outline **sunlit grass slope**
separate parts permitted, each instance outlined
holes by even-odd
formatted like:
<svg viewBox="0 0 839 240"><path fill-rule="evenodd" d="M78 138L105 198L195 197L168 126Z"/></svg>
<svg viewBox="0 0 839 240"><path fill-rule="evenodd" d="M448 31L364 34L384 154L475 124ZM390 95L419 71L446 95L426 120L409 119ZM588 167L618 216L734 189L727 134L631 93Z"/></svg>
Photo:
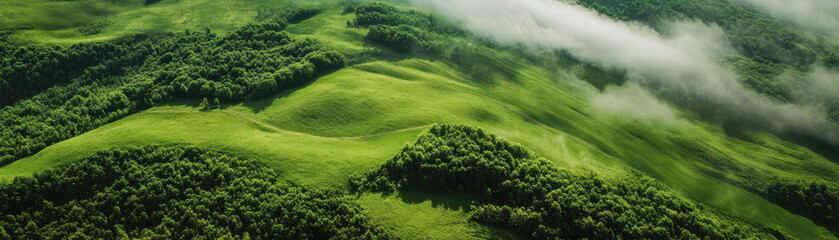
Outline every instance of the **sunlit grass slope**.
<svg viewBox="0 0 839 240"><path fill-rule="evenodd" d="M233 30L253 20L260 10L288 8L292 6L319 8L326 2L333 5L336 1L250 0L164 0L146 6L143 0L88 0L66 1L34 0L21 1L15 0L0 0L0 30L12 29L11 40L24 43L42 43L65 44L81 42L108 40L132 34L143 33L174 32L188 30L201 30L209 28L217 32L225 32ZM86 36L77 29L102 21L106 22L101 32Z"/></svg>
<svg viewBox="0 0 839 240"><path fill-rule="evenodd" d="M312 187L331 187L345 184L351 174L372 170L398 152L405 142L411 142L429 124L444 122L474 125L528 147L558 166L578 171L593 171L608 176L634 169L657 179L688 198L696 200L720 211L774 228L803 239L833 238L826 230L745 190L718 180L714 176L740 181L723 163L749 167L761 176L778 176L819 181L837 181L839 166L805 149L762 132L742 132L736 138L718 126L703 122L690 113L679 113L679 119L666 123L641 121L597 111L589 102L594 90L567 78L562 78L505 54L486 50L490 60L507 64L508 75L480 82L462 70L442 62L417 59L372 62L351 66L319 78L310 85L272 97L243 103L207 112L197 110L196 103L175 103L150 109L52 146L32 156L0 168L0 176L4 179L30 174L64 163L80 159L96 151L119 147L155 144L162 145L192 145L259 160L280 171L287 180ZM402 236L414 238L458 238L453 236L480 236L489 230L467 221L463 211L442 204L393 196L363 195L358 200L375 220L393 229ZM362 51L365 47L363 30L346 28L346 21L351 15L342 15L340 10L330 10L288 28L297 37L312 37L344 51ZM188 5L184 1L164 1L143 11L170 4L172 9ZM417 214L417 219L404 219L406 213ZM141 11L134 9L119 12L125 14ZM424 229L418 236L412 229ZM718 162L708 162L708 155Z"/></svg>
<svg viewBox="0 0 839 240"><path fill-rule="evenodd" d="M523 69L516 80L493 87L479 87L470 83L445 64L413 59L397 62L374 62L347 68L320 78L309 86L260 101L253 101L209 112L198 111L193 104L158 107L129 117L48 148L33 156L0 168L0 174L6 178L30 173L86 156L98 150L133 145L164 144L194 145L226 152L242 157L258 159L281 171L288 180L313 187L328 187L344 184L351 173L368 171L396 154L405 142L412 141L425 125L437 122L464 123L481 127L524 145L562 167L580 170L591 170L610 175L629 166L658 179L686 196L728 213L772 227L779 227L796 236L814 237L825 232L810 221L795 215L753 194L707 176L696 168L700 163L686 156L694 156L666 139L670 136L690 135L719 149L748 156L759 154L774 154L774 150L747 142L738 142L725 136L715 128L683 120L671 129L647 130L646 123L627 121L596 112L587 106L580 93L546 82L547 78L537 69ZM768 166L761 160L752 160L746 163L782 171ZM726 146L727 144L753 146L747 151ZM532 97L541 107L528 108L527 101ZM581 139L556 128L564 128L590 140ZM539 120L540 115L557 116L543 121ZM771 137L763 141L780 141Z"/></svg>
<svg viewBox="0 0 839 240"><path fill-rule="evenodd" d="M415 192L403 192L400 196L392 195L365 193L360 196L357 201L365 210L365 214L378 222L395 235L404 239L527 239L522 236L517 236L509 232L484 226L470 220L465 213L471 202L479 199L475 197L460 195L437 194L419 191Z"/></svg>

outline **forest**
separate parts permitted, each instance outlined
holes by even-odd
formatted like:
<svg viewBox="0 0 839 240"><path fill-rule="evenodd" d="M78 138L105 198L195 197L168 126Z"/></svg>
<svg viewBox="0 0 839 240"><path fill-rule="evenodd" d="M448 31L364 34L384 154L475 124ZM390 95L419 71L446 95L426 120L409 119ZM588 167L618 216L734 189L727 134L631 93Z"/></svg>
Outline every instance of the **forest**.
<svg viewBox="0 0 839 240"><path fill-rule="evenodd" d="M787 236L777 231L742 222L681 199L654 180L635 174L614 178L604 178L593 173L581 174L559 169L517 144L511 143L481 129L462 125L437 124L377 170L353 179L350 187L360 191L381 191L390 192L414 188L443 193L479 195L483 201L474 203L470 212L472 218L479 222L511 229L532 239L787 239Z"/></svg>
<svg viewBox="0 0 839 240"><path fill-rule="evenodd" d="M100 152L88 158L31 176L0 184L0 239L271 239L389 239L394 238L369 220L344 192L336 190L310 190L278 180L276 172L260 163L191 147L169 147L149 146L140 148L118 149Z"/></svg>

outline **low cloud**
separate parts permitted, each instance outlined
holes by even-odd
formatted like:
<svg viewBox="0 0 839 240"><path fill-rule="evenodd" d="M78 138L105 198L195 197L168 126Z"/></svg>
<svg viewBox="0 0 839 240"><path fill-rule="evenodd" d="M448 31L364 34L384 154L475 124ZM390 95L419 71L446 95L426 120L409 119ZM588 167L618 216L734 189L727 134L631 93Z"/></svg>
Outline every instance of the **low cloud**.
<svg viewBox="0 0 839 240"><path fill-rule="evenodd" d="M630 83L624 86L608 86L601 94L597 94L592 97L592 105L595 109L615 115L632 119L659 124L672 125L677 119L675 111L672 108L655 97L652 93L636 84Z"/></svg>
<svg viewBox="0 0 839 240"><path fill-rule="evenodd" d="M836 37L839 37L839 1L835 0L799 0L795 1L783 0L735 0L739 2L765 13L779 20L791 22L801 27Z"/></svg>
<svg viewBox="0 0 839 240"><path fill-rule="evenodd" d="M823 67L816 67L814 70L806 74L805 78L801 86L794 96L797 101L810 104L831 103L839 103L839 73L827 69Z"/></svg>
<svg viewBox="0 0 839 240"><path fill-rule="evenodd" d="M736 75L720 65L716 58L721 53L732 51L719 27L691 21L674 22L664 36L646 26L634 23L618 22L575 4L553 0L411 0L415 6L429 9L461 23L466 28L479 35L490 37L499 43L518 46L522 45L533 51L563 50L579 59L598 64L606 68L623 70L627 72L629 82L645 88L676 103L693 109L716 119L764 128L775 132L804 134L835 142L839 136L826 120L826 114L816 106L777 103L743 86ZM637 110L648 106L623 106ZM613 94L614 97L634 97Z"/></svg>

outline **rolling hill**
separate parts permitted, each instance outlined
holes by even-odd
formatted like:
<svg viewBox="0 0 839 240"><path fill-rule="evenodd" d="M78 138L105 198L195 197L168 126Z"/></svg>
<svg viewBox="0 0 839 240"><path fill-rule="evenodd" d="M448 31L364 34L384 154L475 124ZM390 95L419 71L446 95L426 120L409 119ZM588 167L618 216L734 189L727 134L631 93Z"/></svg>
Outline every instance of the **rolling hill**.
<svg viewBox="0 0 839 240"><path fill-rule="evenodd" d="M442 123L474 127L521 147L550 166L577 176L587 176L607 182L636 177L653 182L653 188L676 205L691 206L725 230L730 226L746 226L748 230L733 230L717 235L732 238L761 238L836 239L836 217L813 214L812 204L789 199L778 191L780 185L797 190L813 184L823 203L835 201L839 167L835 159L788 136L759 127L735 126L710 118L703 112L657 95L630 103L671 109L663 117L605 108L596 103L610 88L597 88L588 82L621 83L621 75L567 55L536 56L522 48L499 45L470 33L434 14L412 8L399 2L364 4L350 2L240 1L82 1L0 1L3 37L10 49L20 46L68 46L124 41L138 35L153 38L209 30L220 39L231 40L230 32L245 36L244 26L255 21L273 21L271 14L287 14L283 9L310 9L311 17L281 16L285 24L280 30L256 30L262 32L285 32L292 42L316 41L317 51L334 51L346 56L346 63L284 87L275 85L268 93L250 96L248 82L231 76L229 83L244 85L241 98L168 91L162 72L148 71L144 64L124 71L108 82L71 77L65 82L52 82L32 95L2 106L4 114L26 108L25 101L34 102L80 86L91 89L91 95L125 93L131 105L102 120L84 116L71 121L102 123L58 137L35 151L0 167L0 177L5 181L0 190L8 190L35 177L81 163L113 150L148 147L201 149L255 162L272 170L278 182L329 193L349 200L340 203L356 206L362 217L394 238L421 239L510 238L550 238L480 218L475 211L485 203L518 206L505 200L450 190L400 187L389 193L365 189L352 189L351 184L358 177L384 168L414 144L419 145ZM157 100L142 102L149 96L132 97L129 89L146 86L170 94ZM207 74L211 71L172 64L172 74ZM286 66L314 59L307 53L297 57L292 52ZM264 67L246 67L246 77L258 79ZM246 47L281 56L280 50L256 44ZM688 225L684 223L648 223L669 230ZM592 238L642 238L630 235L599 235ZM365 16L383 16L375 24L365 24ZM0 233L17 234L6 224L0 224ZM685 228L691 234L711 234L704 230ZM222 98L217 108L203 101ZM406 41L412 43L410 52L398 47ZM624 226L603 226L617 233ZM5 217L0 222L13 223L15 217ZM463 148L478 156L486 152ZM142 59L162 58L152 53ZM638 202L628 201L627 206L641 206ZM93 26L96 33L81 30ZM153 85L133 84L146 80ZM381 38L369 33L381 31ZM281 66L267 73L281 72ZM543 177L554 173L541 171Z"/></svg>

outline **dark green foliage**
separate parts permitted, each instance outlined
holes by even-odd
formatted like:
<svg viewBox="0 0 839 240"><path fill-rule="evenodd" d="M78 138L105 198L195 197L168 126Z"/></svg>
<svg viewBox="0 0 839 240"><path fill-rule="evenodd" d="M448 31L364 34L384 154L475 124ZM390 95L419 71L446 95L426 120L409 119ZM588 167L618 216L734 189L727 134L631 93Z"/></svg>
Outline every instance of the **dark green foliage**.
<svg viewBox="0 0 839 240"><path fill-rule="evenodd" d="M753 59L740 56L727 56L726 63L730 64L742 79L745 84L755 90L766 95L781 101L787 101L791 100L793 90L779 81L769 80L769 78L779 76L785 72L793 72L795 70L788 66L783 64L774 63L763 59L759 57Z"/></svg>
<svg viewBox="0 0 839 240"><path fill-rule="evenodd" d="M823 61L825 66L829 67L830 68L839 68L839 54L835 53L837 52L833 52L824 57Z"/></svg>
<svg viewBox="0 0 839 240"><path fill-rule="evenodd" d="M392 26L407 25L415 27L427 31L441 34L458 35L464 32L454 24L431 14L412 10L402 10L388 4L379 2L375 2L358 6L355 9L357 15L355 21L355 25L365 27L376 25L388 25Z"/></svg>
<svg viewBox="0 0 839 240"><path fill-rule="evenodd" d="M98 34L102 32L110 23L107 18L103 18L91 23L83 26L77 29L81 34L86 36Z"/></svg>
<svg viewBox="0 0 839 240"><path fill-rule="evenodd" d="M267 9L260 9L257 11L257 15L256 19L262 21L280 21L292 23L296 23L305 20L314 16L322 12L322 10L313 8L271 8Z"/></svg>
<svg viewBox="0 0 839 240"><path fill-rule="evenodd" d="M210 105L207 99L208 98L203 98L203 99L200 105L201 109L207 111L205 110L210 110L212 107L212 105Z"/></svg>
<svg viewBox="0 0 839 240"><path fill-rule="evenodd" d="M85 70L93 66L101 65L97 70L108 68L112 69L109 59L128 54L126 49L119 48L114 44L107 43L95 44L79 44L68 47L56 46L25 46L19 47L6 43L0 42L0 93L0 106L7 106L18 100L33 96L45 89L55 85L69 82L83 74L93 75Z"/></svg>
<svg viewBox="0 0 839 240"><path fill-rule="evenodd" d="M354 7L357 16L349 25L353 26L366 27L370 30L366 38L371 41L379 43L404 53L409 53L415 50L419 50L427 52L440 52L440 46L445 41L451 37L463 34L462 30L451 23L438 18L431 14L410 10L405 11L384 3L375 2Z"/></svg>
<svg viewBox="0 0 839 240"><path fill-rule="evenodd" d="M346 60L342 53L324 49L318 42L310 40L293 40L284 32L285 22L272 20L250 24L223 36L217 36L208 31L199 33L191 32L176 34L131 37L107 43L78 44L69 47L51 46L16 47L0 43L0 52L10 52L1 59L3 67L0 71L0 103L6 106L0 110L0 122L4 127L0 132L0 164L5 164L33 153L55 142L69 138L134 112L175 98L218 99L224 103L267 96L306 83L317 75L344 65Z"/></svg>
<svg viewBox="0 0 839 240"><path fill-rule="evenodd" d="M421 31L411 26L405 25L394 26L382 25L375 25L370 27L366 38L372 41L375 41L388 46L398 51L405 53L409 53L416 47L420 47L420 41L417 35L421 34Z"/></svg>
<svg viewBox="0 0 839 240"><path fill-rule="evenodd" d="M456 125L436 125L376 171L351 181L351 187L361 190L378 190L389 191L404 188L418 188L438 192L455 192L482 196L484 201L471 208L472 219L480 222L511 229L535 239L733 239L751 238L764 239L787 238L783 234L773 230L765 229L707 210L702 206L682 199L651 179L638 175L612 179L606 179L593 174L578 174L558 169L550 163L538 158L523 147L498 138L480 129Z"/></svg>
<svg viewBox="0 0 839 240"><path fill-rule="evenodd" d="M298 8L291 12L286 18L287 21L293 23L299 22L310 18L322 12L318 9L308 8Z"/></svg>
<svg viewBox="0 0 839 240"><path fill-rule="evenodd" d="M821 183L809 183L798 181L790 181L774 180L767 186L764 194L766 198L783 206L789 207L800 212L814 220L823 223L827 226L834 229L839 229L839 190L835 187Z"/></svg>
<svg viewBox="0 0 839 240"><path fill-rule="evenodd" d="M163 147L148 147L100 152L82 161L73 163L29 177L17 178L12 183L0 183L0 239L122 239L126 238L163 239L385 239L392 238L380 228L371 224L369 220L347 196L338 191L314 191L280 182L273 171L255 162L237 159L226 155L189 148Z"/></svg>

